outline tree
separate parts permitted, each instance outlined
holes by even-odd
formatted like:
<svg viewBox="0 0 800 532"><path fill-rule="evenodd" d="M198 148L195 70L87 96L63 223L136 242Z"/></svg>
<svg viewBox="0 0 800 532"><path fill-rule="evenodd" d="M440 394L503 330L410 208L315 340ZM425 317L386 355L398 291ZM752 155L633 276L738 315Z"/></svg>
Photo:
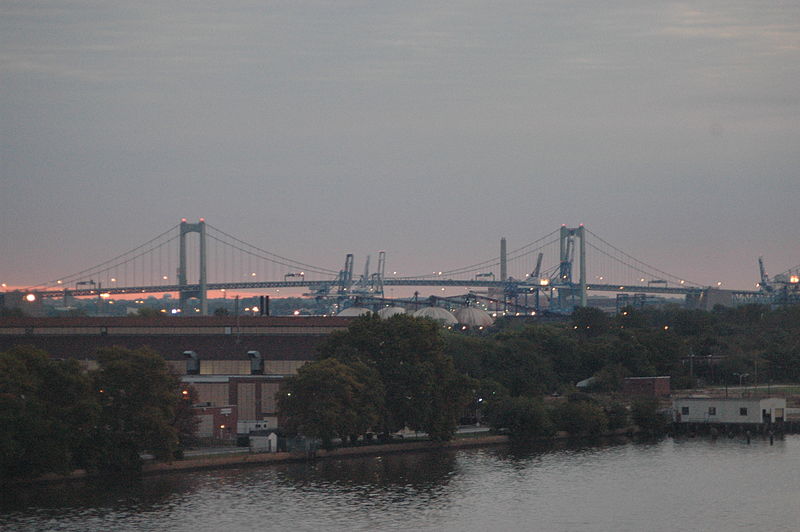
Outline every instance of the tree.
<svg viewBox="0 0 800 532"><path fill-rule="evenodd" d="M633 401L631 405L631 419L641 430L644 434L652 436L657 436L666 432L668 421L666 415L660 411L660 405L658 400L654 398L640 398Z"/></svg>
<svg viewBox="0 0 800 532"><path fill-rule="evenodd" d="M180 435L186 436L196 428L196 420L188 404L181 403L180 379L171 374L163 358L148 350L129 351L117 348L102 351L98 357L99 368L87 374L75 360L52 360L46 353L27 347L17 347L0 355L0 474L4 477L31 477L50 472L65 473L76 468L106 471L126 471L138 469L141 464L140 453L147 451L162 459L172 459Z"/></svg>
<svg viewBox="0 0 800 532"><path fill-rule="evenodd" d="M608 427L610 430L614 430L628 427L630 420L630 416L628 410L624 404L615 401L606 406L605 410L608 421Z"/></svg>
<svg viewBox="0 0 800 532"><path fill-rule="evenodd" d="M474 378L483 378L485 373L482 362L487 355L488 352L495 348L496 342L489 338L462 334L452 332L444 335L444 352L453 359L456 369L460 372Z"/></svg>
<svg viewBox="0 0 800 532"><path fill-rule="evenodd" d="M91 459L95 468L105 471L128 471L141 469L140 454L146 451L163 460L172 459L179 443L177 426L183 421L176 416L181 396L180 379L171 373L166 363L162 357L146 348L131 350L120 348L102 349L98 354L99 368L90 373L97 400L101 408Z"/></svg>
<svg viewBox="0 0 800 532"><path fill-rule="evenodd" d="M348 364L357 361L375 369L379 375L385 391L385 408L381 426L385 434L405 428L427 432L432 439L446 440L452 437L463 408L470 402L472 381L455 370L452 359L444 354L439 325L434 321L414 318L406 315L396 315L385 320L375 316L366 316L354 320L346 331L333 333L320 349L321 359L335 358Z"/></svg>
<svg viewBox="0 0 800 532"><path fill-rule="evenodd" d="M655 376L656 372L651 362L651 356L646 346L640 343L634 335L628 332L621 332L615 339L611 345L608 360L609 363L619 364L626 368L632 376Z"/></svg>
<svg viewBox="0 0 800 532"><path fill-rule="evenodd" d="M152 307L142 307L137 310L136 315L137 317L150 318L156 318L165 315L157 309Z"/></svg>
<svg viewBox="0 0 800 532"><path fill-rule="evenodd" d="M608 426L608 420L604 411L598 404L588 401L579 400L581 401L564 401L557 404L551 411L551 418L559 430L563 430L574 436L581 435L596 436L605 432Z"/></svg>
<svg viewBox="0 0 800 532"><path fill-rule="evenodd" d="M572 322L576 331L587 337L594 337L599 336L607 332L610 324L609 316L601 310L595 307L576 307L572 315Z"/></svg>
<svg viewBox="0 0 800 532"><path fill-rule="evenodd" d="M330 358L305 365L298 370L297 374L287 379L277 397L279 410L285 418L285 427L288 431L298 433L308 437L321 439L325 448L330 448L333 438L345 439L349 436L363 434L379 423L383 414L383 387L375 370L358 361L346 364L334 358Z"/></svg>
<svg viewBox="0 0 800 532"><path fill-rule="evenodd" d="M521 442L528 441L532 439L552 436L554 429L542 400L529 397L505 397L490 403L487 409L487 416L490 426L496 430L503 428L508 429L510 436L515 440Z"/></svg>
<svg viewBox="0 0 800 532"><path fill-rule="evenodd" d="M198 395L196 390L190 385L184 384L181 388L181 399L176 405L171 425L177 430L179 448L176 457L182 457L183 449L198 443L197 431L200 421L193 411L193 405L198 402Z"/></svg>
<svg viewBox="0 0 800 532"><path fill-rule="evenodd" d="M50 472L65 473L77 467L85 467L87 443L98 412L98 405L93 399L89 380L75 361L52 360L44 352L28 347L16 347L5 353L0 353L0 478L31 477Z"/></svg>

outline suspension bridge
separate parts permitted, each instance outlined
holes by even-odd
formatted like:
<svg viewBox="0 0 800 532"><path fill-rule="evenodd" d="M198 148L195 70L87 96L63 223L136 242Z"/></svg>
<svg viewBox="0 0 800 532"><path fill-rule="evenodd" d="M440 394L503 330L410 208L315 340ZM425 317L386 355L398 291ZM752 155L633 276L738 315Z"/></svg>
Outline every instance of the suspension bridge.
<svg viewBox="0 0 800 532"><path fill-rule="evenodd" d="M336 269L316 266L283 256L247 242L209 224L202 218L195 224L184 220L135 248L94 266L27 289L31 296L45 298L167 293L177 293L183 309L193 299L199 300L199 313L208 314L208 292L284 288L304 289L308 296L346 298L384 298L385 287L461 287L466 291L481 290L517 304L523 298L527 307L532 300L537 309L545 303L548 308L565 310L586 305L590 294L616 294L618 300L626 301L629 296L658 295L684 296L687 302L698 301L710 290L741 300L756 300L765 291L720 290L716 287L704 287L687 279L663 271L637 259L609 243L583 226L571 227L563 226L524 246L507 251L505 239L501 239L499 256L459 268L410 276L387 274L385 252L379 252L376 267L371 271L368 256L362 274L355 272L354 255L346 254L343 267Z"/></svg>

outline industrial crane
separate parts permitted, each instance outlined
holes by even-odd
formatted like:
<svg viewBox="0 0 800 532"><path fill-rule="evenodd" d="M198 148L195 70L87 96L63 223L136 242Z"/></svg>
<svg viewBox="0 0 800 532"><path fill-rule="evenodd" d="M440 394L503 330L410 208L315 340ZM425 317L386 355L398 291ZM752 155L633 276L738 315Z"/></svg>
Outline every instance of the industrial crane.
<svg viewBox="0 0 800 532"><path fill-rule="evenodd" d="M793 274L791 269L786 272L776 275L770 279L766 272L762 256L758 260L759 265L760 281L758 286L765 294L769 294L773 304L793 304L800 303L800 275L796 268Z"/></svg>
<svg viewBox="0 0 800 532"><path fill-rule="evenodd" d="M759 266L760 278L759 286L763 291L768 292L773 292L774 290L773 286L770 283L763 261L763 257L759 256L758 261Z"/></svg>

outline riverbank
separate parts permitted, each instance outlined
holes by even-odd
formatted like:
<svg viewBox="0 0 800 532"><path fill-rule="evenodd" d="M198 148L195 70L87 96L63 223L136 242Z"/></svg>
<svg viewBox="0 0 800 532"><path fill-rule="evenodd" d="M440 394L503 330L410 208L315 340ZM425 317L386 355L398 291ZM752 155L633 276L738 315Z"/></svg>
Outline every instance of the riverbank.
<svg viewBox="0 0 800 532"><path fill-rule="evenodd" d="M332 459L348 457L398 453L437 449L454 449L504 444L509 442L508 436L502 435L488 435L476 437L459 438L445 442L423 441L407 442L336 448L329 450L320 449L314 452L312 459ZM308 454L303 452L280 452L276 453L254 453L224 456L211 456L201 457L169 463L156 463L148 464L143 467L143 473L148 474L170 471L198 470L211 468L236 467L254 464L280 463L302 461L306 461L310 458Z"/></svg>
<svg viewBox="0 0 800 532"><path fill-rule="evenodd" d="M149 475L177 471L195 471L199 470L306 461L311 459L329 459L420 451L436 449L455 449L506 444L510 442L507 435L470 436L443 442L436 442L428 440L337 448L330 450L318 449L311 458L306 452L251 453L201 456L168 462L155 462L145 463L142 467L142 475ZM93 476L84 470L76 470L66 475L52 474L44 475L36 479L19 481L20 483L61 481L87 478Z"/></svg>
<svg viewBox="0 0 800 532"><path fill-rule="evenodd" d="M170 472L193 471L297 462L392 454L443 449L456 449L511 444L511 438L507 435L466 433L452 440L443 442L424 440L335 448L330 450L318 449L312 454L305 452L249 453L214 454L202 455L169 462L147 462L142 466L141 475L153 475ZM98 476L83 470L76 470L68 474L49 474L33 479L23 479L10 482L18 484L78 480ZM607 432L592 438L629 438L637 432L634 428L626 428ZM538 443L585 439L586 436L576 436L560 431L552 437L536 439Z"/></svg>

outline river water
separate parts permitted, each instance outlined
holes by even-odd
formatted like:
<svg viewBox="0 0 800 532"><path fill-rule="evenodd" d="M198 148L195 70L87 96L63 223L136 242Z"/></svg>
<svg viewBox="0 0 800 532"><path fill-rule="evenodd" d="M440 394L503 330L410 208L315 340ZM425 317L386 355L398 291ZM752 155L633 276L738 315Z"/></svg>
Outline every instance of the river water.
<svg viewBox="0 0 800 532"><path fill-rule="evenodd" d="M0 530L117 531L173 531L320 530L585 531L725 531L745 530L780 531L800 530L800 436L787 436L770 447L769 442L755 438L749 446L744 440L670 439L648 444L608 444L520 449L497 447L452 451L438 451L162 475L129 482L95 480L4 490L0 504Z"/></svg>

